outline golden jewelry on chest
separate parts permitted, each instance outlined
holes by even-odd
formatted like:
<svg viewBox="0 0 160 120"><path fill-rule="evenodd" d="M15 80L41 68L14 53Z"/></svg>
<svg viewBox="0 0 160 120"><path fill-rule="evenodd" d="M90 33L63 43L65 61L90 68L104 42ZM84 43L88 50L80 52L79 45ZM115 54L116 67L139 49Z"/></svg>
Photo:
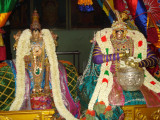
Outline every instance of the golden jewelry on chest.
<svg viewBox="0 0 160 120"><path fill-rule="evenodd" d="M31 51L32 55L31 53L32 63L32 67L33 67L32 71L34 75L38 76L42 73L43 69L44 59L45 55L44 50L44 46L43 42L42 45L39 43L35 43L35 41L32 45L32 50Z"/></svg>

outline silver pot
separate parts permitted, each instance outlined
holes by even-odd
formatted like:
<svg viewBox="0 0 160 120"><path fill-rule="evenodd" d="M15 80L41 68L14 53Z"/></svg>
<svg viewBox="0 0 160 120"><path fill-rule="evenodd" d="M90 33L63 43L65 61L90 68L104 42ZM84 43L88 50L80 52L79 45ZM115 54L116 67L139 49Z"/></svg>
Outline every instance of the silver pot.
<svg viewBox="0 0 160 120"><path fill-rule="evenodd" d="M123 90L130 91L134 91L139 90L144 81L144 70L140 68L124 67L125 68L120 68L117 73L117 80L120 85L121 86Z"/></svg>

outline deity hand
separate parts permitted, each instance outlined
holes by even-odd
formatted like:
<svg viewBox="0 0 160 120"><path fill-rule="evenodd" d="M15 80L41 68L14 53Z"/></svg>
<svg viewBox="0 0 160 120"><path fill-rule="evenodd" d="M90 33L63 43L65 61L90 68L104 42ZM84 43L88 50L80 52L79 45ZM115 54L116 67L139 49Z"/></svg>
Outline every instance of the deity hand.
<svg viewBox="0 0 160 120"><path fill-rule="evenodd" d="M126 59L130 56L130 52L128 51L124 52L119 54L119 55L121 59Z"/></svg>
<svg viewBox="0 0 160 120"><path fill-rule="evenodd" d="M134 68L138 68L139 67L139 63L134 61L135 60L130 60L132 61L127 61L126 64Z"/></svg>
<svg viewBox="0 0 160 120"><path fill-rule="evenodd" d="M125 51L125 56L128 58L130 55L130 51L126 50L128 51Z"/></svg>
<svg viewBox="0 0 160 120"><path fill-rule="evenodd" d="M44 88L44 92L47 94L49 94L50 88L50 86L45 86Z"/></svg>
<svg viewBox="0 0 160 120"><path fill-rule="evenodd" d="M19 30L17 34L13 36L15 40L15 45L14 43L13 47L15 51L17 49L18 41L22 32L20 31Z"/></svg>
<svg viewBox="0 0 160 120"><path fill-rule="evenodd" d="M53 33L53 31L51 31L51 34L54 40L55 45L58 46L57 40L58 36L57 34Z"/></svg>
<svg viewBox="0 0 160 120"><path fill-rule="evenodd" d="M57 34L53 33L53 31L51 31L51 36L52 34L53 39L57 40L58 36Z"/></svg>
<svg viewBox="0 0 160 120"><path fill-rule="evenodd" d="M25 57L24 55L25 66L27 69L28 65L31 61L30 55L26 55Z"/></svg>
<svg viewBox="0 0 160 120"><path fill-rule="evenodd" d="M25 63L26 62L28 63L31 62L31 60L30 55L28 55L24 56Z"/></svg>
<svg viewBox="0 0 160 120"><path fill-rule="evenodd" d="M22 32L20 31L19 30L17 34L13 36L16 41L18 40Z"/></svg>

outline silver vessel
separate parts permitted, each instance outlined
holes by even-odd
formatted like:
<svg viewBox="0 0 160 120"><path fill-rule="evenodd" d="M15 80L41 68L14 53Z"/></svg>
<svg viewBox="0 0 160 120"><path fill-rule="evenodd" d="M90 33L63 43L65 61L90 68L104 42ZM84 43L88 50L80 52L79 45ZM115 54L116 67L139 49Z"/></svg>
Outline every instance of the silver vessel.
<svg viewBox="0 0 160 120"><path fill-rule="evenodd" d="M134 91L139 90L144 81L144 70L140 68L126 67L122 68L120 68L117 73L117 78L118 82L121 86L123 90L130 91Z"/></svg>

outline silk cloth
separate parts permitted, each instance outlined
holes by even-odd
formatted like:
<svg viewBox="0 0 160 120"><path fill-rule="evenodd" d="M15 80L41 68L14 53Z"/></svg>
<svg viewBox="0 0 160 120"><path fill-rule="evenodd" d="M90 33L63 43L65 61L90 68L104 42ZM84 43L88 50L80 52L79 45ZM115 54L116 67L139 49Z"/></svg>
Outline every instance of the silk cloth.
<svg viewBox="0 0 160 120"><path fill-rule="evenodd" d="M147 11L145 6L143 0L126 0L128 6L128 10L129 9L131 14L135 21L136 26L138 27L140 31L144 34L145 37L147 37Z"/></svg>
<svg viewBox="0 0 160 120"><path fill-rule="evenodd" d="M15 5L17 1L18 0L0 0L0 27L3 27L5 24L8 18L11 13L11 12L15 6Z"/></svg>
<svg viewBox="0 0 160 120"><path fill-rule="evenodd" d="M80 106L79 102L75 102L72 97L69 90L68 85L67 74L64 66L62 65L64 64L59 63L59 67L60 81L62 96L64 103L66 107L75 117L79 118L80 114ZM33 82L31 85L31 80L32 76L31 71L28 69L26 69L25 76L25 98L21 107L21 110L31 110L30 95L32 89L34 84ZM10 95L12 92L12 98L10 104L9 103L8 107L2 106L2 103L0 109L3 110L9 110L11 104L15 96L16 80L16 75L15 60L6 60L5 62L7 66L7 71L4 67L1 69L4 69L3 72L0 71L0 76L1 74L2 73L7 72L8 69L9 71L9 73L13 75L12 76L10 75L11 79L12 77L11 83L13 80L13 84L12 86L14 91L6 94ZM7 97L6 99L2 96L0 96L0 100L4 103L4 101L6 101ZM55 105L54 107L53 105L53 110L54 108L56 112L57 111ZM0 91L1 90L0 92L4 92L4 91L1 87ZM42 88L44 87L44 83L42 81ZM58 112L56 114L56 116L59 116ZM4 76L2 75L0 77L0 78ZM4 104L8 104L7 102ZM1 62L0 64L1 66Z"/></svg>
<svg viewBox="0 0 160 120"><path fill-rule="evenodd" d="M67 73L68 87L72 97L73 97L74 100L78 99L77 98L77 84L78 74L77 70L74 65L70 62L68 61L61 60L58 62L62 63L65 68L65 69Z"/></svg>
<svg viewBox="0 0 160 120"><path fill-rule="evenodd" d="M0 62L0 110L4 111L8 111L13 100L14 100L15 96L15 80L13 72L12 74L12 70L11 68L6 62L2 62L1 64Z"/></svg>
<svg viewBox="0 0 160 120"><path fill-rule="evenodd" d="M2 61L6 60L6 47L4 46L0 46L0 61Z"/></svg>
<svg viewBox="0 0 160 120"><path fill-rule="evenodd" d="M80 107L79 103L74 102L74 101L70 93L68 86L67 74L65 68L62 63L59 62L58 67L59 67L60 81L62 96L62 98L64 102L64 104L66 107L74 116L79 118L80 114ZM45 79L45 75L44 73L42 84L41 82L41 87L44 88L45 82L44 77ZM29 78L33 78L33 76L30 68L29 70L28 68ZM31 80L31 85L30 89L31 87L30 91L33 89L34 85L34 81ZM51 80L51 76L49 76L49 80ZM51 86L51 82L50 84L49 82L50 88L52 88Z"/></svg>
<svg viewBox="0 0 160 120"><path fill-rule="evenodd" d="M160 102L160 96L157 94L148 89L144 86L142 86L140 90L136 91L124 91L116 81L116 77L114 77L114 81L112 89L112 91L109 96L109 100L110 104L113 108L113 114L112 118L114 118L114 120L118 120L122 114L123 117L123 111L120 107L120 106L127 105L136 105L147 104L148 107L158 107ZM91 98L96 85L97 81L96 81L100 73L100 70L101 64L94 64L92 60L92 55L94 47L94 43L93 42L89 58L88 63L83 75L80 80L79 89L78 95L80 99L82 110L82 111L87 109L88 108L88 104ZM101 120L105 120L103 115L102 115L98 118ZM114 67L113 65L111 68L111 72ZM154 98L156 102L154 104L153 102ZM147 99L147 103L146 101ZM115 106L117 107L114 107Z"/></svg>

